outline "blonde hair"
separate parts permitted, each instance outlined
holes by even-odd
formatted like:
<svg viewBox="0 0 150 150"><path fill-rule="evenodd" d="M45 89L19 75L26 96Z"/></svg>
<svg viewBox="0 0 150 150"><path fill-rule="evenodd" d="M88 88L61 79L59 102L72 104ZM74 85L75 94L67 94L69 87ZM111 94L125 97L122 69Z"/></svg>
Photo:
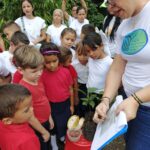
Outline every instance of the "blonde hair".
<svg viewBox="0 0 150 150"><path fill-rule="evenodd" d="M28 67L33 69L38 67L40 65L44 64L44 59L42 55L40 53L34 46L24 45L16 49L16 51L14 53L14 60L17 67L20 67L24 69L28 68Z"/></svg>
<svg viewBox="0 0 150 150"><path fill-rule="evenodd" d="M55 9L53 12L53 17L54 15L57 11L60 15L62 19L61 23L64 24L64 15L62 10L60 9Z"/></svg>
<svg viewBox="0 0 150 150"><path fill-rule="evenodd" d="M76 54L78 55L82 55L87 56L87 53L85 48L82 42L78 42L80 43L77 43L76 48Z"/></svg>

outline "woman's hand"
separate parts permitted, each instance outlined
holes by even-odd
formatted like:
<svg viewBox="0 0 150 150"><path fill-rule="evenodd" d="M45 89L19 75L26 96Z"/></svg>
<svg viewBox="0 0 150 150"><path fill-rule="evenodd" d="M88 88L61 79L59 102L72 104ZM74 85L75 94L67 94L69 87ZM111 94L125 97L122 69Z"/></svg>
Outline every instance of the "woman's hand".
<svg viewBox="0 0 150 150"><path fill-rule="evenodd" d="M93 121L97 123L102 122L106 119L107 115L107 112L109 108L109 102L107 101L102 101L96 108L95 115L94 113Z"/></svg>
<svg viewBox="0 0 150 150"><path fill-rule="evenodd" d="M135 118L136 116L139 105L137 101L135 101L133 97L129 96L131 97L129 97L126 99L118 106L116 110L116 114L119 114L121 112L119 111L124 111L126 115L127 121L129 121Z"/></svg>

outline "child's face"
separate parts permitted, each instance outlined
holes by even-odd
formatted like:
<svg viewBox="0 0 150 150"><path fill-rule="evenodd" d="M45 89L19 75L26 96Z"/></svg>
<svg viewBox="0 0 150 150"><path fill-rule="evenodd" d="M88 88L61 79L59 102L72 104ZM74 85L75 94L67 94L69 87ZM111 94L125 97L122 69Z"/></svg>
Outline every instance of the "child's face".
<svg viewBox="0 0 150 150"><path fill-rule="evenodd" d="M94 50L90 47L88 45L84 45L84 46L89 57L91 57L93 59L101 59L103 54L104 54L103 50L103 46L96 46L98 47Z"/></svg>
<svg viewBox="0 0 150 150"><path fill-rule="evenodd" d="M72 9L72 15L75 19L77 16L76 12L77 10L77 6L74 6Z"/></svg>
<svg viewBox="0 0 150 150"><path fill-rule="evenodd" d="M31 16L33 12L33 8L31 4L27 1L24 1L22 4L22 9L23 13L27 16Z"/></svg>
<svg viewBox="0 0 150 150"><path fill-rule="evenodd" d="M79 10L79 11L77 15L77 18L80 23L84 22L84 20L86 17L86 13L84 9L83 9Z"/></svg>
<svg viewBox="0 0 150 150"><path fill-rule="evenodd" d="M6 36L6 38L10 41L11 38L14 33L14 31L8 28L5 28L4 31L3 31Z"/></svg>
<svg viewBox="0 0 150 150"><path fill-rule="evenodd" d="M57 55L46 55L44 56L45 62L45 66L47 70L52 71L56 71L58 67L59 63L59 60Z"/></svg>
<svg viewBox="0 0 150 150"><path fill-rule="evenodd" d="M29 96L27 97L26 97L24 101L19 104L18 109L15 113L12 119L12 123L19 124L24 123L29 121L33 114L33 108L31 106L31 98L33 97Z"/></svg>
<svg viewBox="0 0 150 150"><path fill-rule="evenodd" d="M78 53L77 57L79 61L82 65L86 65L88 61L88 57L89 58L87 55L79 54Z"/></svg>
<svg viewBox="0 0 150 150"><path fill-rule="evenodd" d="M75 34L71 33L67 33L62 37L61 38L61 43L62 47L69 48L70 48L74 45L76 38Z"/></svg>
<svg viewBox="0 0 150 150"><path fill-rule="evenodd" d="M72 55L70 55L66 61L66 63L65 61L63 65L66 67L67 67L71 64L72 60Z"/></svg>
<svg viewBox="0 0 150 150"><path fill-rule="evenodd" d="M21 69L21 73L23 74L23 78L24 80L29 82L30 83L36 84L38 81L43 71L43 65L39 65L38 67L34 69L30 68L29 67L25 69Z"/></svg>
<svg viewBox="0 0 150 150"><path fill-rule="evenodd" d="M60 14L61 13L56 11L53 15L53 22L57 24L61 24L62 20L62 15Z"/></svg>

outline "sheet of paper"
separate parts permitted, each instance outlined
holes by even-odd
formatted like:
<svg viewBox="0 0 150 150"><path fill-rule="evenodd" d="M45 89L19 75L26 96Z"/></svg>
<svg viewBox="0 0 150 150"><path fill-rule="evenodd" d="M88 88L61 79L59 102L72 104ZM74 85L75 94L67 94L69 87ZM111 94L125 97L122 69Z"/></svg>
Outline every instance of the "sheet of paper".
<svg viewBox="0 0 150 150"><path fill-rule="evenodd" d="M118 114L120 115L116 116L115 111L117 107L123 100L122 95L121 97L120 95L116 97L116 100L110 109L107 114L107 118L103 123L99 123L97 126L97 127L93 142L92 143L91 150L99 150L106 146L109 143L114 139L120 135L126 132L127 130L127 122L125 113L123 111Z"/></svg>

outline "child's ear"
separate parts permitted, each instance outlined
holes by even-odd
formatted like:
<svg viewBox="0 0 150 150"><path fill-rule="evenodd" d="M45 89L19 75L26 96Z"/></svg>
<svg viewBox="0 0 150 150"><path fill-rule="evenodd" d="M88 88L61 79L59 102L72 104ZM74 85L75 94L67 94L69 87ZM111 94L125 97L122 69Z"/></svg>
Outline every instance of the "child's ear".
<svg viewBox="0 0 150 150"><path fill-rule="evenodd" d="M9 125L12 124L13 120L12 118L8 117L4 118L3 117L2 121L5 125Z"/></svg>

